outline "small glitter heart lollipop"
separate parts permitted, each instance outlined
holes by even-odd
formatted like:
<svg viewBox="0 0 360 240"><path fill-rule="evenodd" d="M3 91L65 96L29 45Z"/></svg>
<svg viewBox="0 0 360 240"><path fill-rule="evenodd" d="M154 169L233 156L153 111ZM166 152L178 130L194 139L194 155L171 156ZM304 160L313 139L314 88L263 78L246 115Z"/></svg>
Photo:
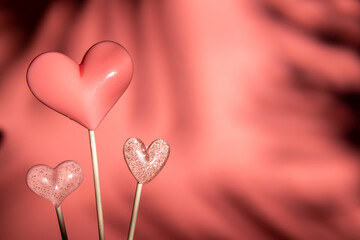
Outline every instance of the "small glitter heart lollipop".
<svg viewBox="0 0 360 240"><path fill-rule="evenodd" d="M137 184L133 209L131 219L128 236L128 239L132 240L134 235L135 228L138 209L141 195L142 185L149 182L155 178L164 166L169 156L170 152L170 147L166 141L161 139L156 140L151 143L149 147L146 147L144 143L140 139L136 138L130 138L125 142L123 152L124 150L124 157L129 169L137 181Z"/></svg>
<svg viewBox="0 0 360 240"><path fill-rule="evenodd" d="M26 181L28 186L33 192L42 197L48 200L57 208L69 194L79 187L83 180L83 172L79 164L74 161L69 160L61 163L56 167L54 169L46 165L36 165L29 169L26 176Z"/></svg>
<svg viewBox="0 0 360 240"><path fill-rule="evenodd" d="M57 166L54 169L46 165L41 164L31 167L28 171L26 177L26 182L28 187L36 194L48 200L55 206L60 228L61 234L63 239L67 239L66 229L62 213L61 204L66 197L76 189L79 187L82 182L84 177L82 169L78 163L74 161L69 160L61 163Z"/></svg>
<svg viewBox="0 0 360 240"><path fill-rule="evenodd" d="M168 158L170 152L170 148L166 141L159 139L152 142L148 148L145 145L140 139L136 138L130 138L125 142L124 147L124 156L129 169L135 178L140 184L144 184L149 182L154 179L164 166Z"/></svg>

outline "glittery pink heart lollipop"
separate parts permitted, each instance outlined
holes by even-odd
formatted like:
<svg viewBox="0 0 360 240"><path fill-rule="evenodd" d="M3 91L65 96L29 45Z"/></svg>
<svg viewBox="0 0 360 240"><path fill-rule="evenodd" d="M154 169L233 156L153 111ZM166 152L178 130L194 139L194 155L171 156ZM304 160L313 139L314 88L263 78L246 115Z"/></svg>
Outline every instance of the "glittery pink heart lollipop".
<svg viewBox="0 0 360 240"><path fill-rule="evenodd" d="M65 198L72 192L79 187L83 180L84 175L82 169L79 164L74 161L69 160L61 163L57 166L54 169L46 165L41 164L31 167L27 173L26 178L26 182L28 187L36 194L50 201L55 207L59 207Z"/></svg>
<svg viewBox="0 0 360 240"><path fill-rule="evenodd" d="M130 138L125 142L124 147L124 156L128 166L131 172L135 178L139 183L144 184L149 182L154 179L164 166L168 158L170 152L170 148L166 141L161 139L156 140L151 143L149 147L146 147L140 139L136 138Z"/></svg>
<svg viewBox="0 0 360 240"><path fill-rule="evenodd" d="M156 140L151 143L149 147L146 147L144 143L140 139L136 138L130 138L125 142L123 152L124 150L124 157L129 169L137 181L137 185L135 195L134 202L128 235L128 239L133 240L135 228L141 193L142 185L149 182L154 179L164 166L169 156L170 152L170 147L166 141L161 139Z"/></svg>
<svg viewBox="0 0 360 240"><path fill-rule="evenodd" d="M133 66L132 61L127 51L120 45L111 41L104 41L96 44L89 49L85 55L80 65L61 53L55 52L50 52L44 53L35 58L28 67L27 76L28 85L33 94L43 103L54 110L66 116L82 125L90 130L95 130L108 112L122 95L129 85L133 74Z"/></svg>

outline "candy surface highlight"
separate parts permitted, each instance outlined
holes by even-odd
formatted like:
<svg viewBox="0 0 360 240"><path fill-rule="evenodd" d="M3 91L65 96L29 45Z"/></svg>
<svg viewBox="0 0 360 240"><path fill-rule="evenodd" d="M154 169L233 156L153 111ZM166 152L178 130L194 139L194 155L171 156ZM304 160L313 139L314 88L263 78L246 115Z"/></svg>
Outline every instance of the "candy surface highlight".
<svg viewBox="0 0 360 240"><path fill-rule="evenodd" d="M74 161L69 160L63 162L56 167L54 169L46 165L41 164L31 167L27 173L26 178L26 182L28 187L36 194L48 200L56 207L60 206L64 199L71 193L80 186L84 178L83 171L79 164Z"/></svg>
<svg viewBox="0 0 360 240"><path fill-rule="evenodd" d="M115 42L107 41L103 41L92 46L85 55L80 65L76 63L68 57L58 52L50 52L44 53L35 58L29 66L27 73L27 79L28 85L33 94L43 103L54 110L66 116L82 125L90 130L95 130L108 112L126 90L130 83L133 73L133 66L131 58L125 48Z"/></svg>
<svg viewBox="0 0 360 240"><path fill-rule="evenodd" d="M124 150L124 154L125 160L131 172L137 181L142 184L147 183L154 179L164 166L169 156L170 152L170 147L166 141L161 139L156 140L151 143L149 147L146 147L144 143L140 139L136 138L130 138L125 142L123 152Z"/></svg>

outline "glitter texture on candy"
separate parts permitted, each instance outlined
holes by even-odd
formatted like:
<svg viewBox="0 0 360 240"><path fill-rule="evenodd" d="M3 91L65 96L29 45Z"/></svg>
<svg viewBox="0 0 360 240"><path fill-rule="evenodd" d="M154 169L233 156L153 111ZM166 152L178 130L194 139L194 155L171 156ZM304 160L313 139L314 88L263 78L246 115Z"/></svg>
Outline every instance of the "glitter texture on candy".
<svg viewBox="0 0 360 240"><path fill-rule="evenodd" d="M26 176L26 182L28 186L33 192L42 197L48 200L56 207L60 206L64 199L72 192L79 187L83 180L84 175L82 169L79 164L74 161L69 160L61 163L54 169L46 165L40 164L41 165L36 165L30 168Z"/></svg>
<svg viewBox="0 0 360 240"><path fill-rule="evenodd" d="M124 147L124 156L128 166L131 172L137 181L142 184L147 183L154 179L164 166L168 158L170 152L170 148L166 141L161 139L156 140L151 143L149 147L146 147L144 143L140 139L136 138L130 138L125 142Z"/></svg>

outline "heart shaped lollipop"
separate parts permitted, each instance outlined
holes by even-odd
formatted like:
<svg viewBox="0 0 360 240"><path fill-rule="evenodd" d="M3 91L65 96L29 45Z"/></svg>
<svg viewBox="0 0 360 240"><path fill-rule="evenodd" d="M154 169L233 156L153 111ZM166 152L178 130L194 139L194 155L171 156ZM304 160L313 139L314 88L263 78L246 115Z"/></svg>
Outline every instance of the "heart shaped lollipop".
<svg viewBox="0 0 360 240"><path fill-rule="evenodd" d="M130 83L133 72L133 66L132 61L127 51L120 45L114 42L108 41L103 41L92 46L85 55L80 65L61 53L55 52L50 52L44 53L35 58L29 66L27 73L27 79L28 85L33 94L43 103L54 110L66 116L82 125L90 130L95 130L108 112L121 96L127 88Z"/></svg>
<svg viewBox="0 0 360 240"><path fill-rule="evenodd" d="M83 173L82 169L79 164L74 161L69 160L61 163L56 167L54 169L46 165L36 165L30 168L26 176L26 182L28 187L36 194L50 201L55 207L59 207L63 200L81 184L83 180Z"/></svg>
<svg viewBox="0 0 360 240"><path fill-rule="evenodd" d="M170 152L170 148L166 141L161 139L156 140L151 143L149 147L146 147L140 139L136 138L130 138L125 142L123 152L124 150L124 156L128 166L131 172L137 181L142 184L147 183L154 179L164 166L168 158Z"/></svg>

